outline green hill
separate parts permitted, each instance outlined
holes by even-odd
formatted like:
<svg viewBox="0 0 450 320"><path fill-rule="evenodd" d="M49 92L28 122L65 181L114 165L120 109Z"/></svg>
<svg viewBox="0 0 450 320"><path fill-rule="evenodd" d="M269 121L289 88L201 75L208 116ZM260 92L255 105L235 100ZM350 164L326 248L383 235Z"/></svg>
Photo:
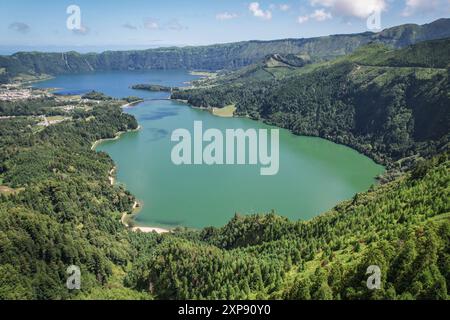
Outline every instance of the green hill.
<svg viewBox="0 0 450 320"><path fill-rule="evenodd" d="M173 97L185 100L196 106L211 107L236 106L238 115L251 117L292 130L295 134L318 136L351 146L382 163L390 164L394 161L419 154L426 156L432 154L444 147L448 142L450 115L449 109L450 101L448 73L450 39L425 42L402 49L394 50L379 44L373 44L360 48L350 55L328 62L309 65L298 68L283 68L282 74L274 67L269 67L263 63L216 78L208 86L173 93ZM262 69L267 76L261 76Z"/></svg>
<svg viewBox="0 0 450 320"><path fill-rule="evenodd" d="M108 155L90 150L96 139L113 137L115 132L136 128L137 124L133 118L122 113L117 103L109 101L75 113L71 120L35 131L36 121L26 116L0 120L0 172L3 184L15 189L13 193L0 193L0 299L174 299L179 298L282 299L447 299L450 282L449 159L446 153L418 163L413 170L390 183L372 188L311 221L291 221L273 214L236 217L222 228L206 228L199 231L177 230L172 234L158 235L129 232L120 222L122 213L130 211L134 198L120 186L110 186L108 175L114 165ZM58 107L51 100L43 110L44 100L22 104L2 102L0 109L7 113L16 106L26 114L36 115ZM82 290L69 292L65 287L66 267L73 264L80 266L82 274ZM381 290L369 291L366 286L366 268L371 265L379 266L382 272Z"/></svg>
<svg viewBox="0 0 450 320"><path fill-rule="evenodd" d="M180 55L184 66L206 63L212 68L218 66L245 67L234 72L227 72L195 89L175 93L173 97L185 99L198 106L236 105L238 114L289 128L295 133L319 136L352 146L393 168L402 169L400 174L309 221L290 221L274 213L246 216L236 215L225 227L196 230L179 229L164 235L135 233L128 230L121 223L122 214L131 212L135 198L120 185L111 185L109 176L114 164L108 154L91 150L94 142L137 127L136 119L122 112L119 102L96 92L88 94L94 101L73 111L66 121L46 127L37 125L42 115L68 116L62 107L71 103L48 98L17 102L0 101L0 116L13 116L0 120L0 299L342 299L449 299L450 277L450 164L448 148L450 100L448 58L449 39L425 42L406 47L412 40L443 36L442 26L449 20L441 20L426 26L404 26L374 34L357 35L340 38L329 37L304 44L309 53L299 52L294 39L275 42L256 42L199 48L167 49L167 60L151 62L164 50L154 51L142 61L137 53L131 65L125 62L135 53L108 53L97 55L24 53L0 58L0 70L9 70L6 80L21 68L21 72L77 72L89 69L167 67L173 65L170 59ZM65 286L69 264L81 267L82 286L80 291L69 291ZM380 290L367 289L368 266L378 266L381 272ZM337 42L352 38L351 54L343 57ZM214 56L218 60L191 60L188 50ZM403 48L396 50L379 42L356 49L366 38ZM215 56L225 48L232 50L222 57ZM324 42L335 59L325 55Z"/></svg>
<svg viewBox="0 0 450 320"><path fill-rule="evenodd" d="M411 173L392 183L378 187L366 193L356 195L353 200L341 204L331 211L309 221L291 222L273 214L267 215L237 216L223 228L208 228L198 233L188 233L162 237L161 244L148 255L143 256L136 261L126 279L128 285L144 291L150 287L156 297L166 299L327 299L448 299L448 290L450 282L450 228L448 196L449 164L447 156L442 156L424 164ZM366 270L372 264L381 268L381 289L372 291L366 287Z"/></svg>
<svg viewBox="0 0 450 320"><path fill-rule="evenodd" d="M373 42L379 42L398 48L422 41L450 37L450 19L441 19L432 23L420 26L416 25L404 25L388 29L378 33L367 32L358 34L329 36L305 39L288 39L268 41L252 41L196 47L174 47L154 49L139 51L110 51L97 54L80 54L76 52L57 53L23 52L17 53L11 56L0 56L0 70L4 70L0 75L0 81L4 82L12 80L23 74L32 75L52 75L98 71L124 70L164 69L215 70L240 68L262 60L266 56L274 54L287 55L303 55L308 56L315 62L329 60L352 52L360 46Z"/></svg>

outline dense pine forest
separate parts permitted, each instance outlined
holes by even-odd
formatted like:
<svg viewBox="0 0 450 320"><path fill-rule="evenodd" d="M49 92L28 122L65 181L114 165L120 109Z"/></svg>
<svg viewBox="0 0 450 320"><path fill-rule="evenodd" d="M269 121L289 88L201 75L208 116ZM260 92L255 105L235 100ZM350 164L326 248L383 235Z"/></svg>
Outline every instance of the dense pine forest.
<svg viewBox="0 0 450 320"><path fill-rule="evenodd" d="M195 106L210 107L237 106L237 115L246 116L291 129L296 134L319 136L354 147L387 166L393 175L379 184L309 221L290 221L277 212L254 215L237 214L226 226L192 230L179 228L168 234L145 234L129 230L120 222L123 213L131 213L135 198L121 185L111 185L109 176L114 163L107 154L91 149L96 140L115 137L116 133L135 129L139 126L133 117L122 112L120 105L126 103L93 91L83 97L84 103L73 107L75 102L54 97L15 102L0 102L0 299L376 299L449 299L450 279L450 164L448 146L450 116L449 59L449 39L426 42L396 50L377 43L370 44L347 56L316 63L301 55L271 54L239 71L225 72L217 78L198 82L198 88L174 92L173 97L187 100ZM69 291L66 287L66 268L71 265L81 266L82 290ZM367 289L367 268L372 265L381 267L381 289ZM42 118L60 119L50 125L42 125Z"/></svg>
<svg viewBox="0 0 450 320"><path fill-rule="evenodd" d="M107 282L114 269L114 265L125 267L133 255L133 250L129 243L128 234L120 222L120 213L130 211L134 198L120 186L111 186L108 179L108 173L113 164L109 156L89 150L92 144L97 139L114 137L116 132L137 128L135 119L123 113L117 103L98 106L90 110L73 112L71 120L44 128L39 127L36 119L24 116L0 120L0 169L2 184L9 186L0 193L0 267L2 276L0 282L0 297L4 299L52 299L71 298L64 283L66 264L79 264L83 270L86 289L97 287ZM57 100L29 102L0 103L1 115L10 114L9 110L23 110L23 114L34 114L52 108L54 113L64 113L56 108Z"/></svg>

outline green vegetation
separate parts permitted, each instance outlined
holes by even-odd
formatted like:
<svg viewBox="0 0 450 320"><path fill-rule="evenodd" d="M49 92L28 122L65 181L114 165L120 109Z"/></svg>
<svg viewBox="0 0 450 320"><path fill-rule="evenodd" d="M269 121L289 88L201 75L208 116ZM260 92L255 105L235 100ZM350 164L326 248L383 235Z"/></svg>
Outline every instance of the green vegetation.
<svg viewBox="0 0 450 320"><path fill-rule="evenodd" d="M215 80L207 86L173 93L172 98L186 100L194 106L210 108L235 105L237 109L236 114L249 117L292 130L296 134L322 137L354 148L385 164L391 165L393 161L419 154L426 156L434 154L449 142L450 113L448 107L450 103L448 71L440 68L416 67L436 65L440 67L448 65L449 61L448 52L450 39L418 44L402 50L393 51L379 44L370 45L357 50L354 54L326 63L291 70L279 79L275 77L263 78L240 71ZM403 56L408 58L398 67ZM250 70L263 70L257 65ZM265 65L266 74L272 69Z"/></svg>
<svg viewBox="0 0 450 320"><path fill-rule="evenodd" d="M92 91L88 93L83 95L82 98L83 99L93 100L104 101L112 100L112 98L102 93L94 91Z"/></svg>
<svg viewBox="0 0 450 320"><path fill-rule="evenodd" d="M68 119L62 116L50 116L52 117L47 117L47 120L50 122L54 122L66 120Z"/></svg>
<svg viewBox="0 0 450 320"><path fill-rule="evenodd" d="M374 44L358 49L358 53L347 58L351 61L368 66L380 66L403 67L439 68L447 68L449 65L448 53L450 50L450 42L447 38L442 40L426 41L398 50L389 50L386 46L379 44L378 45Z"/></svg>
<svg viewBox="0 0 450 320"><path fill-rule="evenodd" d="M13 102L0 101L0 116L35 116L44 114L49 116L58 115L62 115L65 113L57 108L60 104L57 99L53 98L44 98L40 99L36 99L31 103L25 100L21 100ZM13 125L9 122L4 122L5 125L13 127Z"/></svg>
<svg viewBox="0 0 450 320"><path fill-rule="evenodd" d="M122 99L125 101L129 103L135 103L143 100L142 99L142 98L134 96L129 96L125 98Z"/></svg>
<svg viewBox="0 0 450 320"><path fill-rule="evenodd" d="M157 92L170 92L172 91L172 87L158 85L152 84L137 84L132 86L132 89L139 90L143 90Z"/></svg>
<svg viewBox="0 0 450 320"><path fill-rule="evenodd" d="M449 164L448 156L444 155L424 163L411 173L396 181L376 188L364 194L357 194L353 200L338 205L334 210L307 222L291 222L274 214L242 217L237 216L223 228L207 228L199 232L182 232L173 236L165 236L163 241L155 248L148 246L149 254L141 255L126 278L126 284L139 289L152 288L152 293L159 298L196 299L202 298L237 299L394 299L448 299L450 256L450 228L448 196ZM366 286L366 271L369 265L378 265L382 271L382 290L369 291Z"/></svg>
<svg viewBox="0 0 450 320"><path fill-rule="evenodd" d="M36 134L32 129L36 122L33 118L19 117L0 121L0 172L4 184L22 191L11 194L0 193L0 267L2 276L0 280L0 299L67 299L73 297L65 287L65 270L71 263L81 267L86 294L93 290L107 285L115 266L125 267L135 253L128 240L129 236L119 221L122 212L130 211L135 198L119 186L110 186L107 173L114 164L106 154L98 154L90 150L91 143L97 139L113 137L116 132L137 128L135 118L122 113L118 105L101 105L89 111L74 111L72 120L48 127ZM38 112L46 101L27 101L25 114ZM14 105L23 106L19 103L11 103L11 107L4 104L6 110L12 110ZM90 116L94 120L86 121ZM52 105L53 99L47 104Z"/></svg>
<svg viewBox="0 0 450 320"><path fill-rule="evenodd" d="M88 93L81 96L81 99L96 101L117 101L117 99L115 99L102 93L94 91L92 91ZM142 101L142 98L134 96L130 96L120 99L122 100L129 103L136 103L134 102Z"/></svg>
<svg viewBox="0 0 450 320"><path fill-rule="evenodd" d="M404 47L413 40L405 36L414 29L416 40L442 36L442 25L448 24L448 19L424 26L404 26L374 34L266 42L253 42L197 48L174 48L146 51L148 61L162 67L174 66L174 59L187 52L192 53L189 68L211 58L208 67L252 65L207 81L204 87L175 93L172 97L184 99L197 106L212 107L236 106L237 113L291 129L294 133L319 136L352 146L380 161L399 166L404 174L354 197L310 221L290 221L275 214L236 216L223 228L207 228L197 231L178 229L174 233L161 235L129 232L121 223L122 214L133 210L134 197L121 186L110 184L109 173L114 164L107 154L90 150L95 140L113 138L117 132L137 129L137 120L121 111L120 102L95 91L87 95L88 105L71 109L58 98L0 103L0 116L15 116L0 121L0 299L352 299L449 299L450 279L450 164L448 148L449 124L448 40L429 42L395 51L379 44L371 44L348 56L316 64L314 59L344 54L342 44L347 43L349 52L370 39ZM7 80L19 70L56 73L94 66L99 69L128 67L128 57L109 52L94 62L98 55L58 54L60 61L52 54L32 53L0 58L1 79ZM66 268L71 265L82 267L82 290L73 292L66 290ZM381 267L381 290L368 290L366 270L371 264ZM66 121L36 130L42 115L64 117ZM206 51L207 59L196 62L195 55ZM280 55L266 57L276 47ZM308 54L298 55L304 47L311 48ZM137 57L134 63L149 67Z"/></svg>
<svg viewBox="0 0 450 320"><path fill-rule="evenodd" d="M0 267L2 274L0 281L0 299L86 299L213 298L336 299L447 299L450 280L449 266L450 262L449 181L449 162L447 153L419 163L414 170L393 182L372 189L310 221L291 222L272 213L268 215L237 216L222 228L206 228L200 231L178 230L173 234L158 235L128 232L120 222L121 214L132 210L133 196L120 186L110 186L108 177L113 164L107 154L90 151L92 142L101 138L112 138L116 132L137 128L136 120L121 112L118 103L104 102L91 109L73 111L71 120L48 127L33 134L34 118L24 117L0 120L1 147L0 171L4 183L22 191L7 195L0 193ZM65 287L65 269L74 263L82 269L82 291L70 293ZM380 265L382 273L382 290L368 291L364 284L366 267L373 264ZM36 105L29 101L27 112L41 108L41 102L36 100Z"/></svg>

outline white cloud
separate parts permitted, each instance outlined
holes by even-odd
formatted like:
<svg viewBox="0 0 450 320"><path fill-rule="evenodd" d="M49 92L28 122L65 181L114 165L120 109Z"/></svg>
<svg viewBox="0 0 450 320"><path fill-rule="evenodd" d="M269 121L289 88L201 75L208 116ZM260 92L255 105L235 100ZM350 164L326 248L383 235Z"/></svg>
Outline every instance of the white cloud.
<svg viewBox="0 0 450 320"><path fill-rule="evenodd" d="M329 9L334 15L338 15L348 17L366 18L376 12L381 12L385 10L387 6L385 0L310 0L312 6L321 6Z"/></svg>
<svg viewBox="0 0 450 320"><path fill-rule="evenodd" d="M234 19L238 17L239 16L235 13L223 12L224 13L219 13L216 15L216 19L221 21Z"/></svg>
<svg viewBox="0 0 450 320"><path fill-rule="evenodd" d="M281 3L283 4L270 4L269 6L269 10L274 10L272 11L279 10L285 12L289 10L291 7L290 5L286 3Z"/></svg>
<svg viewBox="0 0 450 320"><path fill-rule="evenodd" d="M323 9L317 9L319 10L315 10L312 14L308 15L300 16L297 18L297 22L300 24L304 23L310 20L311 19L313 19L320 22L323 21L327 20L332 18L332 14L329 12L327 12Z"/></svg>
<svg viewBox="0 0 450 320"><path fill-rule="evenodd" d="M173 19L166 21L161 21L157 19L151 18L144 18L143 25L145 29L151 30L155 30L164 31L164 30L179 31L187 30L189 28L181 23L178 19Z"/></svg>
<svg viewBox="0 0 450 320"><path fill-rule="evenodd" d="M441 1L437 0L406 0L405 3L405 7L402 13L403 16L409 16L417 12L423 12L421 13L433 11L437 9Z"/></svg>
<svg viewBox="0 0 450 320"><path fill-rule="evenodd" d="M283 11L288 11L290 9L290 5L286 4L280 4L279 7L280 10Z"/></svg>
<svg viewBox="0 0 450 320"><path fill-rule="evenodd" d="M307 22L309 20L309 16L305 15L306 16L299 16L297 20L299 24L301 24Z"/></svg>
<svg viewBox="0 0 450 320"><path fill-rule="evenodd" d="M159 23L154 19L152 18L145 18L144 21L144 28L150 30L156 30L160 29Z"/></svg>
<svg viewBox="0 0 450 320"><path fill-rule="evenodd" d="M315 10L313 14L310 15L310 17L318 21L323 21L329 19L333 18L332 17L331 13L327 12L323 9L319 9L321 10Z"/></svg>
<svg viewBox="0 0 450 320"><path fill-rule="evenodd" d="M252 2L249 6L249 10L251 11L254 16L265 20L271 20L272 18L272 12L268 10L265 10L261 9L260 4L257 2Z"/></svg>

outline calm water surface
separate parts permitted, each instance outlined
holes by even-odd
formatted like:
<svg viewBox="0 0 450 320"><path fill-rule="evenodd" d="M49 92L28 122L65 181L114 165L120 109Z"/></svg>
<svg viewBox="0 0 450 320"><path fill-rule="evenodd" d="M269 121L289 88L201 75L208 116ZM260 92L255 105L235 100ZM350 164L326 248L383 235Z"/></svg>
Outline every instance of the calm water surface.
<svg viewBox="0 0 450 320"><path fill-rule="evenodd" d="M103 142L96 150L108 153L118 166L117 178L145 205L136 220L142 225L166 227L183 226L198 228L208 226L222 226L235 214L265 213L274 210L279 214L294 220L306 220L326 211L341 201L351 198L355 193L365 191L375 182L374 177L383 172L383 168L368 158L349 148L316 138L294 136L288 130L280 130L280 170L276 176L260 176L260 166L223 165L219 166L174 166L170 157L173 144L170 140L171 132L179 127L192 130L194 120L203 121L204 130L210 128L227 129L240 128L271 129L267 125L247 119L235 118L218 118L207 112L191 108L182 103L166 100L149 100L167 97L167 93L154 93L129 89L132 84L145 83L179 86L196 78L183 71L114 72L62 76L35 85L41 87L56 87L60 93L81 94L95 89L115 97L123 97L131 95L143 97L148 100L125 111L135 116L142 128L139 132L125 133L119 140Z"/></svg>

